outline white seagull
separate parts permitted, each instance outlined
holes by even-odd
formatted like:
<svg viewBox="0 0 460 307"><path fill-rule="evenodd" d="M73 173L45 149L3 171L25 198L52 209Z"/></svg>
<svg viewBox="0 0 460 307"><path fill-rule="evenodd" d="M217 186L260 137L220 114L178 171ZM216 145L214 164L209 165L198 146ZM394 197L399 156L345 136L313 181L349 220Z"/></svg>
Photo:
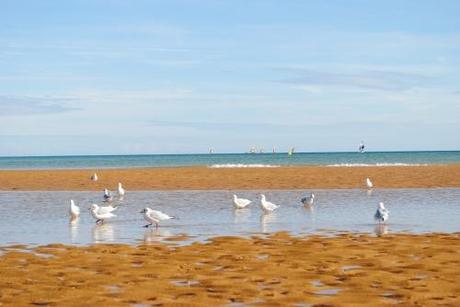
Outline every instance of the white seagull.
<svg viewBox="0 0 460 307"><path fill-rule="evenodd" d="M262 208L266 213L271 212L272 212L278 208L280 207L280 206L270 202L266 201L266 198L264 194L261 194L261 202Z"/></svg>
<svg viewBox="0 0 460 307"><path fill-rule="evenodd" d="M98 181L98 177L96 173L95 173L91 176L91 180L95 182L96 181Z"/></svg>
<svg viewBox="0 0 460 307"><path fill-rule="evenodd" d="M373 188L373 184L371 180L368 178L366 178L366 185L368 189L372 189Z"/></svg>
<svg viewBox="0 0 460 307"><path fill-rule="evenodd" d="M104 220L112 218L116 216L112 212L117 209L115 208L117 207L107 206L100 207L96 204L92 204L90 209L92 216L96 219L96 223L100 223L99 222L103 223L105 221Z"/></svg>
<svg viewBox="0 0 460 307"><path fill-rule="evenodd" d="M70 211L71 219L75 219L79 217L80 213L80 208L76 205L75 204L73 200L70 200Z"/></svg>
<svg viewBox="0 0 460 307"><path fill-rule="evenodd" d="M143 213L144 219L150 224L145 225L146 228L150 226L154 223L155 223L157 229L160 221L174 219L177 217L171 216L170 216L160 211L151 209L151 208L146 207L148 208L143 209L140 213Z"/></svg>
<svg viewBox="0 0 460 307"><path fill-rule="evenodd" d="M111 202L113 199L113 197L111 193L108 189L104 189L104 196L103 196L105 201L107 202Z"/></svg>
<svg viewBox="0 0 460 307"><path fill-rule="evenodd" d="M383 202L381 202L380 201L379 206L374 216L374 219L380 223L384 223L388 220L389 216L389 210L386 209Z"/></svg>
<svg viewBox="0 0 460 307"><path fill-rule="evenodd" d="M125 194L125 189L123 188L121 183L119 181L118 186L118 195L120 196L124 196Z"/></svg>
<svg viewBox="0 0 460 307"><path fill-rule="evenodd" d="M233 201L236 209L242 209L248 206L252 201L251 201L247 199L242 198L238 198L237 195L233 195Z"/></svg>
<svg viewBox="0 0 460 307"><path fill-rule="evenodd" d="M309 197L304 197L301 199L301 203L302 202L304 206L311 206L313 205L315 196L314 193L311 193Z"/></svg>

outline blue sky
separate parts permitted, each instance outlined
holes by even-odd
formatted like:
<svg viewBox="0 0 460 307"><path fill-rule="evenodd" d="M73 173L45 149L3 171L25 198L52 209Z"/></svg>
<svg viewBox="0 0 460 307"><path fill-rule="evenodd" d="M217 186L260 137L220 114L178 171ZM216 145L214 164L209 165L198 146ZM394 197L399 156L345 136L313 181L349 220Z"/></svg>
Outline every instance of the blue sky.
<svg viewBox="0 0 460 307"><path fill-rule="evenodd" d="M448 150L460 148L460 1L210 1L123 1L119 0L37 1L6 0L0 2L0 155L99 154L171 153L205 152L212 146L216 152L243 152L253 146L286 150L294 145L298 151L353 151L363 139L371 150Z"/></svg>

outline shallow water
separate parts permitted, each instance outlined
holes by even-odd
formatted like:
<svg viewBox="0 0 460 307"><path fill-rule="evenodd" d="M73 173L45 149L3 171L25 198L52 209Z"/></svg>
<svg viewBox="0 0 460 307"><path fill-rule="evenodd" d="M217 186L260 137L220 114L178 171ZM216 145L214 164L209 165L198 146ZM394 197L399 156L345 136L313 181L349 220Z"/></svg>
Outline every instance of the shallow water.
<svg viewBox="0 0 460 307"><path fill-rule="evenodd" d="M428 232L460 232L460 189L375 189L370 194L367 190L353 189L341 189L339 190L315 190L316 200L313 208L305 208L300 203L300 198L310 193L302 190L286 191L146 191L128 192L124 199L114 201L119 207L116 212L117 217L101 225L96 225L88 209L91 203L95 202L101 204L102 193L94 192L0 192L0 245L21 244L30 245L56 243L74 244L109 243L125 243L136 244L142 242L171 241L175 236L185 234L190 237L185 242L198 240L202 241L215 236L230 235L245 236L282 231L288 231L293 234L333 234L341 231L380 234L401 232L419 233ZM147 206L176 216L180 219L163 222L159 229L142 227L146 224L139 212ZM379 201L383 201L391 212L388 225L378 227L373 220L373 215ZM264 192L268 200L281 205L277 211L267 215L260 210L259 195ZM255 201L248 209L234 210L232 204L232 193ZM74 199L82 212L78 220L69 222L69 199Z"/></svg>

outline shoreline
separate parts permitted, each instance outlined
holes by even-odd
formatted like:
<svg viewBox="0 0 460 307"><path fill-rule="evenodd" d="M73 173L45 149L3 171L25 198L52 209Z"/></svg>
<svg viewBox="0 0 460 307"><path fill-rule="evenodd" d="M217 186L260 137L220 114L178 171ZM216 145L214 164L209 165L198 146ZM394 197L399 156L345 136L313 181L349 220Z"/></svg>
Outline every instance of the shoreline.
<svg viewBox="0 0 460 307"><path fill-rule="evenodd" d="M391 234L379 237L346 233L335 237L313 236L293 237L283 231L264 237L253 236L246 238L228 236L214 237L209 242L180 246L155 243L147 245L99 244L88 246L75 246L54 244L28 249L23 246L12 246L0 249L4 254L0 256L0 270L2 274L0 281L0 304L74 305L76 301L84 301L88 304L131 305L135 304L164 305L184 304L191 305L224 305L233 303L270 305L323 304L334 306L353 305L383 305L400 303L406 305L458 305L460 301L457 277L460 273L460 233L432 233L420 235L402 234Z"/></svg>
<svg viewBox="0 0 460 307"><path fill-rule="evenodd" d="M112 169L83 169L23 170L0 170L0 190L7 191L89 191L98 191L107 188L114 189L118 182L122 182L124 187L128 190L228 190L275 189L279 190L294 189L340 189L365 188L364 180L367 176L374 182L374 188L456 188L460 187L460 164L444 164L440 165L404 166L329 167L323 166L295 166L271 168L223 168L189 167L147 168ZM93 172L97 172L99 179L96 183L89 180Z"/></svg>

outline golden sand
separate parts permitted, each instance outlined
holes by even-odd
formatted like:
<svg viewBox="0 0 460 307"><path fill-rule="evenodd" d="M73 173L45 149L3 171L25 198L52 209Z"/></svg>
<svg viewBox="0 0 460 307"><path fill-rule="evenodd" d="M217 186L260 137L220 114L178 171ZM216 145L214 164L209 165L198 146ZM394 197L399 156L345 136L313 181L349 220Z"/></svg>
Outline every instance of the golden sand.
<svg viewBox="0 0 460 307"><path fill-rule="evenodd" d="M129 190L208 189L276 189L329 188L363 188L365 177L370 177L377 188L425 188L448 187L460 187L460 165L450 165L371 167L298 167L227 169L216 169L201 167L163 168L123 169L88 170L66 170L0 171L0 190L101 190L106 187L115 188L119 180ZM90 181L90 176L96 170L100 179L96 182Z"/></svg>
<svg viewBox="0 0 460 307"><path fill-rule="evenodd" d="M375 306L400 303L404 306L423 305L460 306L460 282L460 234L390 235L380 237L346 234L331 238L316 236L292 237L285 233L277 233L265 238L255 237L248 239L233 237L220 237L212 239L208 244L195 243L188 246L169 246L162 244L134 246L124 245L96 245L85 247L50 245L36 248L25 253L22 246L3 250L4 255L0 257L0 305L90 305L109 306L140 304L157 305L223 305L231 303L241 303L259 305L289 305L304 303L325 306L354 306L358 305Z"/></svg>

